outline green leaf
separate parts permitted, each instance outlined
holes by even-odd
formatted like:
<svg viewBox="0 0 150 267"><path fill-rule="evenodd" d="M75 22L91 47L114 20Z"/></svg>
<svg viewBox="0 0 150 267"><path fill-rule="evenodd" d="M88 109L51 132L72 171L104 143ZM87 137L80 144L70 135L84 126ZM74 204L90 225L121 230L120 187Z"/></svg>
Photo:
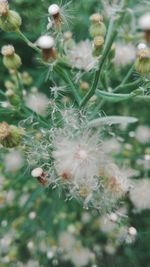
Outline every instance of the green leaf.
<svg viewBox="0 0 150 267"><path fill-rule="evenodd" d="M117 94L108 92L102 91L101 90L97 91L97 95L108 101L113 102L117 102L127 100L131 98L133 98L137 96L142 95L144 94L144 90L141 88L138 89L134 91L129 94Z"/></svg>
<svg viewBox="0 0 150 267"><path fill-rule="evenodd" d="M88 127L98 127L104 125L108 125L110 126L114 124L123 124L134 123L138 121L138 119L134 117L122 116L106 116L108 117L104 117L93 120L88 123Z"/></svg>

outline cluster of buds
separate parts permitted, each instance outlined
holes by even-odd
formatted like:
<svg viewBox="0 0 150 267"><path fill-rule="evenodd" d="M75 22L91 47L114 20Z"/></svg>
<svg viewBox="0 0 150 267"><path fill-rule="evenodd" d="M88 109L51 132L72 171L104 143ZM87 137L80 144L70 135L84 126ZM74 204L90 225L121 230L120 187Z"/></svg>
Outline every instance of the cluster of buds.
<svg viewBox="0 0 150 267"><path fill-rule="evenodd" d="M4 146L5 147L6 147L10 148L15 147L19 145L21 141L23 133L22 129L17 127L13 125L9 125L5 122L1 122L3 123L0 123L0 144Z"/></svg>
<svg viewBox="0 0 150 267"><path fill-rule="evenodd" d="M1 54L3 55L3 63L5 67L9 70L13 70L16 71L21 65L22 64L21 59L19 55L15 53L15 50L13 46L11 45L5 45L7 46L3 46L1 50Z"/></svg>
<svg viewBox="0 0 150 267"><path fill-rule="evenodd" d="M53 22L55 26L59 28L60 28L62 19L61 16L60 12L60 8L57 4L53 4L49 6L48 11L49 15L52 17L53 21L52 23L50 19L49 20L49 25L53 25Z"/></svg>
<svg viewBox="0 0 150 267"><path fill-rule="evenodd" d="M137 58L135 63L135 67L136 71L140 73L142 75L146 75L150 73L150 49L144 44L142 43L138 45Z"/></svg>
<svg viewBox="0 0 150 267"><path fill-rule="evenodd" d="M63 37L62 44L64 51L68 51L66 50L73 48L75 44L75 42L72 37L72 32L68 31L66 32L64 32Z"/></svg>
<svg viewBox="0 0 150 267"><path fill-rule="evenodd" d="M20 15L16 12L12 10L9 9L9 6L7 0L0 0L0 28L4 31L9 32L18 31L21 25L22 21Z"/></svg>
<svg viewBox="0 0 150 267"><path fill-rule="evenodd" d="M104 38L106 34L106 27L103 21L103 16L98 13L91 15L90 20L91 24L90 29L90 35L93 39L94 43L94 47L93 54L95 56L99 56L103 47L104 42Z"/></svg>
<svg viewBox="0 0 150 267"><path fill-rule="evenodd" d="M30 86L32 84L33 80L29 73L25 71L26 72L23 72L21 76L23 84L26 86Z"/></svg>
<svg viewBox="0 0 150 267"><path fill-rule="evenodd" d="M54 47L55 43L54 38L48 35L44 35L38 38L40 39L37 40L37 44L40 49L41 49L43 58L47 63L50 59L54 59L55 60L57 56L56 49Z"/></svg>
<svg viewBox="0 0 150 267"><path fill-rule="evenodd" d="M38 167L38 168L33 169L31 173L32 177L37 179L39 183L45 186L46 184L47 186L48 180L47 182L46 176L42 168Z"/></svg>

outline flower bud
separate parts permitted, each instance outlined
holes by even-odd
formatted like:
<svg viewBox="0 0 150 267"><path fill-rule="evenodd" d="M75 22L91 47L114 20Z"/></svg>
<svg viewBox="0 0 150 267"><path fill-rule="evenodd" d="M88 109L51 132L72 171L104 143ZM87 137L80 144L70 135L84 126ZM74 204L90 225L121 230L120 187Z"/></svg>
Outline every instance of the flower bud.
<svg viewBox="0 0 150 267"><path fill-rule="evenodd" d="M61 21L60 8L57 4L53 4L49 6L48 11L49 13L53 18L55 25L59 27L61 23Z"/></svg>
<svg viewBox="0 0 150 267"><path fill-rule="evenodd" d="M41 48L42 52L43 59L46 61L49 61L49 59L56 59L56 51L54 47L54 41L53 37L46 35L44 35L40 37L39 38L37 41L37 45Z"/></svg>
<svg viewBox="0 0 150 267"><path fill-rule="evenodd" d="M0 145L1 143L4 147L8 147L11 148L19 145L20 144L23 132L22 129L18 128L17 127L12 125L8 125L6 122L2 122L1 124L0 122Z"/></svg>
<svg viewBox="0 0 150 267"><path fill-rule="evenodd" d="M28 72L23 72L21 76L22 76L22 81L24 85L29 86L31 85L33 80L32 79L32 78Z"/></svg>
<svg viewBox="0 0 150 267"><path fill-rule="evenodd" d="M63 38L63 46L65 51L72 48L73 46L74 48L75 42L72 37L72 33L69 31L68 31L64 33Z"/></svg>
<svg viewBox="0 0 150 267"><path fill-rule="evenodd" d="M86 95L86 94L89 89L89 83L85 81L82 81L80 84L80 91L81 95L84 95L82 96Z"/></svg>
<svg viewBox="0 0 150 267"><path fill-rule="evenodd" d="M9 101L11 105L16 106L14 107L18 107L20 103L20 97L14 93L15 92L11 89L8 89L5 94Z"/></svg>
<svg viewBox="0 0 150 267"><path fill-rule="evenodd" d="M101 36L96 36L94 39L94 45L93 56L99 56L102 50L104 42L104 38Z"/></svg>
<svg viewBox="0 0 150 267"><path fill-rule="evenodd" d="M11 81L7 80L6 82L5 80L5 88L8 90L13 90L14 86L14 85Z"/></svg>
<svg viewBox="0 0 150 267"><path fill-rule="evenodd" d="M93 38L97 37L95 36L100 36L104 37L106 33L106 27L104 23L103 22L103 17L99 14L93 14L90 18L91 24L89 32L90 30L90 36Z"/></svg>
<svg viewBox="0 0 150 267"><path fill-rule="evenodd" d="M136 71L140 73L141 75L145 75L150 73L150 49L148 48L144 48L146 49L140 49L137 54L137 58L135 63L135 67Z"/></svg>
<svg viewBox="0 0 150 267"><path fill-rule="evenodd" d="M9 9L6 15L7 16L1 16L0 19L0 27L3 31L10 32L16 31L20 28L22 21L22 20L20 16L17 12L10 10Z"/></svg>
<svg viewBox="0 0 150 267"><path fill-rule="evenodd" d="M21 60L20 56L15 53L15 50L13 46L9 45L5 46L3 46L1 52L4 57L3 58L3 63L6 68L10 70L10 69L17 70L21 65Z"/></svg>

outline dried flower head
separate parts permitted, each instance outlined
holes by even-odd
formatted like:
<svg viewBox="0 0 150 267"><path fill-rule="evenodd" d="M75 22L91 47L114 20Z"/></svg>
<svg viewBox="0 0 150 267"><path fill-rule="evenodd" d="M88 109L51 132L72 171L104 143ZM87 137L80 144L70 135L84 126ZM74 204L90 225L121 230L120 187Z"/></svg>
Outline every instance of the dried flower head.
<svg viewBox="0 0 150 267"><path fill-rule="evenodd" d="M9 136L10 132L10 128L8 124L6 122L2 122L1 124L0 122L0 143L2 141Z"/></svg>
<svg viewBox="0 0 150 267"><path fill-rule="evenodd" d="M0 16L6 16L8 12L9 6L8 5L8 1L6 0L0 0Z"/></svg>
<svg viewBox="0 0 150 267"><path fill-rule="evenodd" d="M11 147L9 148L13 147L18 146L22 138L23 132L21 128L17 128L17 127L12 125L8 125L6 122L2 122L1 124L0 122L0 144L1 144L5 147Z"/></svg>
<svg viewBox="0 0 150 267"><path fill-rule="evenodd" d="M135 181L133 188L130 191L130 198L135 208L139 211L146 209L150 209L150 193L149 195L150 189L150 180L146 178L143 179Z"/></svg>
<svg viewBox="0 0 150 267"><path fill-rule="evenodd" d="M7 45L3 46L1 50L1 54L4 56L10 56L14 55L15 51L14 47L11 45Z"/></svg>
<svg viewBox="0 0 150 267"><path fill-rule="evenodd" d="M95 66L96 68L97 59L94 58L92 54L92 45L90 41L88 40L84 41L79 42L81 43L76 44L70 49L67 52L67 56L69 61L73 68L74 67L85 71L89 71L92 70Z"/></svg>

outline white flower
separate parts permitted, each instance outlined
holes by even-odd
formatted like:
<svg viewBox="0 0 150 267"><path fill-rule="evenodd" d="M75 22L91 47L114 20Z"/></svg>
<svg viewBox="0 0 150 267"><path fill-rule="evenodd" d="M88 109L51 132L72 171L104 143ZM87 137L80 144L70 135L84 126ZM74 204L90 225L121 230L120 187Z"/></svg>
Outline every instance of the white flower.
<svg viewBox="0 0 150 267"><path fill-rule="evenodd" d="M52 37L48 35L44 35L40 37L39 38L36 42L38 46L42 49L49 49L53 47L55 42L54 41L53 37Z"/></svg>
<svg viewBox="0 0 150 267"><path fill-rule="evenodd" d="M73 247L75 243L75 239L73 235L67 232L61 232L59 235L59 245L63 250L68 251L72 250Z"/></svg>
<svg viewBox="0 0 150 267"><path fill-rule="evenodd" d="M105 178L104 180L105 186L105 192L109 195L110 199L112 195L112 199L117 199L122 197L129 189L130 185L126 175L123 171L124 170L119 171L121 170L114 164L110 163L111 164L106 164L104 170L104 174L103 174Z"/></svg>
<svg viewBox="0 0 150 267"><path fill-rule="evenodd" d="M25 97L25 100L26 106L38 114L41 115L45 116L46 114L46 109L49 103L49 100L45 94L41 93L38 93L34 94L30 94Z"/></svg>
<svg viewBox="0 0 150 267"><path fill-rule="evenodd" d="M90 132L86 132L81 135L73 137L69 136L69 132L67 135L59 134L55 136L53 145L54 149L53 153L54 163L55 168L57 173L60 178L64 183L68 183L70 186L70 195L78 198L80 197L85 199L85 206L89 202L92 196L94 190L98 189L98 184L96 176L99 176L99 172L101 157L101 152L95 136L90 136Z"/></svg>
<svg viewBox="0 0 150 267"><path fill-rule="evenodd" d="M49 6L48 10L49 14L53 16L54 15L58 14L60 12L60 8L57 4L53 4Z"/></svg>
<svg viewBox="0 0 150 267"><path fill-rule="evenodd" d="M142 125L138 126L135 132L135 137L138 142L142 144L146 144L146 143L150 142L150 127L149 127L145 125Z"/></svg>
<svg viewBox="0 0 150 267"><path fill-rule="evenodd" d="M137 47L139 51L140 50L148 48L147 47L145 43L139 43Z"/></svg>
<svg viewBox="0 0 150 267"><path fill-rule="evenodd" d="M126 45L121 43L117 43L115 46L115 53L114 64L117 66L121 66L123 67L134 62L134 61L136 57L136 51L135 47L131 44L126 44Z"/></svg>
<svg viewBox="0 0 150 267"><path fill-rule="evenodd" d="M143 179L139 180L138 179L135 183L133 188L131 189L130 194L130 198L135 208L140 211L146 209L150 209L150 180L146 178Z"/></svg>
<svg viewBox="0 0 150 267"><path fill-rule="evenodd" d="M22 154L18 151L16 150L14 150L12 151L7 154L6 155L4 161L6 171L10 172L14 172L20 169L23 165L23 159Z"/></svg>
<svg viewBox="0 0 150 267"><path fill-rule="evenodd" d="M150 12L149 12L147 13L146 13L142 16L140 17L139 22L139 26L142 30L147 31L145 30L150 30Z"/></svg>
<svg viewBox="0 0 150 267"><path fill-rule="evenodd" d="M67 52L67 56L69 61L73 68L74 67L85 71L89 71L95 67L97 62L97 59L93 57L92 52L92 45L90 41L88 40L84 40L86 41L82 41L75 45L69 50Z"/></svg>
<svg viewBox="0 0 150 267"><path fill-rule="evenodd" d="M113 231L117 228L117 224L111 220L108 216L102 216L100 220L100 230L105 233L108 233Z"/></svg>
<svg viewBox="0 0 150 267"><path fill-rule="evenodd" d="M79 267L86 266L89 262L91 258L91 253L89 249L87 248L82 247L78 247L76 248L75 246L74 250L73 248L70 254L70 258L74 265Z"/></svg>
<svg viewBox="0 0 150 267"><path fill-rule="evenodd" d="M31 173L32 177L36 178L41 176L43 173L43 172L42 168L38 167L38 168L33 169Z"/></svg>

